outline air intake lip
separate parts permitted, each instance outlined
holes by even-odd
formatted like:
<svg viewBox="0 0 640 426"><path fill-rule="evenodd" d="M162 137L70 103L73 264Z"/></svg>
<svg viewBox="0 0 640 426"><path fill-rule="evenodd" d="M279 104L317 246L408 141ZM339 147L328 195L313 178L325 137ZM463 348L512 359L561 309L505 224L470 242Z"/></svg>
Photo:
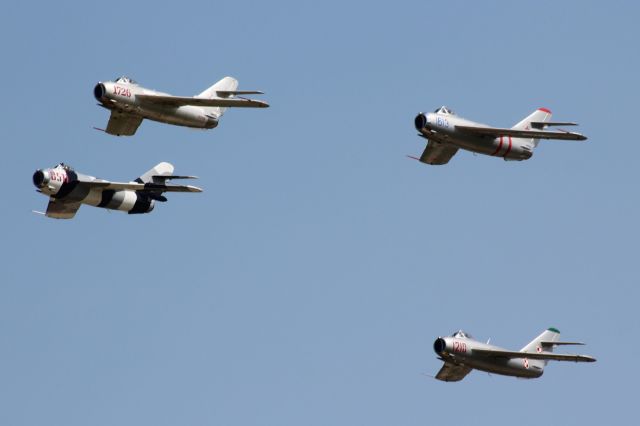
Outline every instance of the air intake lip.
<svg viewBox="0 0 640 426"><path fill-rule="evenodd" d="M94 96L97 100L101 100L105 97L106 93L106 89L105 87L102 83L98 83L94 88Z"/></svg>
<svg viewBox="0 0 640 426"><path fill-rule="evenodd" d="M446 342L443 338L439 337L439 338L435 340L434 345L434 350L437 354L441 354L445 351L446 347Z"/></svg>
<svg viewBox="0 0 640 426"><path fill-rule="evenodd" d="M424 113L419 113L416 117L414 121L415 128L419 131L420 131L426 128L427 123L427 119Z"/></svg>
<svg viewBox="0 0 640 426"><path fill-rule="evenodd" d="M46 184L46 178L45 173L41 170L36 170L36 171L33 175L33 181L34 185L38 188L42 188L47 185Z"/></svg>

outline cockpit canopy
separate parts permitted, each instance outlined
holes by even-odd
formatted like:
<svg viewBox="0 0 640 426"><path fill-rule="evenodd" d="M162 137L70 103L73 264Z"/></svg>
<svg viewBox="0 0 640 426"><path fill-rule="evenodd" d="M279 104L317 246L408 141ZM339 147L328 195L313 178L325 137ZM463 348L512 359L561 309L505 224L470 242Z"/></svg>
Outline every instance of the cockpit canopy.
<svg viewBox="0 0 640 426"><path fill-rule="evenodd" d="M458 338L463 338L472 339L473 337L469 334L462 330L459 330L452 334L451 337Z"/></svg>
<svg viewBox="0 0 640 426"><path fill-rule="evenodd" d="M455 112L449 108L445 106L441 106L441 107L435 110L434 112L440 114L455 115Z"/></svg>
<svg viewBox="0 0 640 426"><path fill-rule="evenodd" d="M72 171L73 169L72 167L62 162L58 164L53 168L61 168L67 171Z"/></svg>
<svg viewBox="0 0 640 426"><path fill-rule="evenodd" d="M125 76L122 76L116 79L115 80L116 83L137 84L137 82L130 78Z"/></svg>

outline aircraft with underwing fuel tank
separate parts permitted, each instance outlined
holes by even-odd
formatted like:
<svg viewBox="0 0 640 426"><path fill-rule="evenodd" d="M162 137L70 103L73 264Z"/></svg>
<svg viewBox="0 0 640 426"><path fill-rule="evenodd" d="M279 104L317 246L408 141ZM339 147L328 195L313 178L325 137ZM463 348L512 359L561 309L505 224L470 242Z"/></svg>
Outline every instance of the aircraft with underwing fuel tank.
<svg viewBox="0 0 640 426"><path fill-rule="evenodd" d="M143 119L151 120L174 125L203 129L211 129L217 127L220 119L228 107L258 108L264 108L269 106L266 102L245 98L238 95L259 94L264 94L260 91L246 90L237 90L238 81L231 77L225 77L201 93L193 97L179 97L141 87L134 80L123 76L114 81L98 82L94 88L94 96L99 101L99 105L111 111L110 118L106 129L98 129L110 134L120 136L130 136L135 134Z"/></svg>
<svg viewBox="0 0 640 426"><path fill-rule="evenodd" d="M444 361L444 365L434 378L448 382L460 381L474 369L486 372L521 378L537 378L541 376L548 361L596 362L595 358L585 355L557 354L552 352L555 346L572 345L584 345L580 342L564 342L559 340L560 332L554 328L549 328L543 332L519 351L510 351L490 344L477 341L470 335L461 330L448 337L438 337L434 343L434 349L440 360Z"/></svg>
<svg viewBox="0 0 640 426"><path fill-rule="evenodd" d="M530 158L540 139L549 139L583 141L587 139L583 134L561 130L553 131L545 130L550 127L559 126L574 126L578 123L568 122L551 122L551 110L544 108L540 108L535 111L511 128L498 128L474 122L458 116L449 108L443 106L430 113L420 112L415 118L414 123L419 135L428 140L427 146L420 158L409 156L429 165L446 165L459 149L462 149L491 156L501 157L505 160L525 160Z"/></svg>
<svg viewBox="0 0 640 426"><path fill-rule="evenodd" d="M183 176L173 175L174 166L163 161L138 178L131 182L122 183L109 181L78 173L68 165L61 163L52 168L36 170L33 176L33 182L39 192L50 197L47 209L43 214L49 217L60 219L72 219L82 204L114 210L124 211L130 214L147 213L152 211L156 201L163 202L168 201L163 192L203 192L200 188L188 185L166 185L167 181L173 179L192 179L196 176Z"/></svg>

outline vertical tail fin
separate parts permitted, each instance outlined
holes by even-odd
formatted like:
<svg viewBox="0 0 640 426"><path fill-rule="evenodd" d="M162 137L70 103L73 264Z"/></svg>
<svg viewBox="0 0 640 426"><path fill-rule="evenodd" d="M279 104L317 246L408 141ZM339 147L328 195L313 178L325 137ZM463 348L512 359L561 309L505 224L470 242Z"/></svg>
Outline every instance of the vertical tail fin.
<svg viewBox="0 0 640 426"><path fill-rule="evenodd" d="M551 111L546 108L539 108L521 121L512 127L512 129L519 130L532 130L531 122L546 122L550 120L552 115ZM539 139L531 139L534 147L538 146Z"/></svg>
<svg viewBox="0 0 640 426"><path fill-rule="evenodd" d="M547 343L558 341L560 338L560 332L558 329L551 327L543 332L520 350L520 352L531 353L545 351L549 352L553 350L553 346L551 346ZM548 361L544 361L545 366ZM545 342L546 344L541 343Z"/></svg>
<svg viewBox="0 0 640 426"><path fill-rule="evenodd" d="M168 175L172 175L175 167L171 164L166 162L161 162L145 173L141 176L136 179L135 178L135 182L142 183L150 183L154 182L153 176Z"/></svg>
<svg viewBox="0 0 640 426"><path fill-rule="evenodd" d="M227 76L220 80L210 87L195 97L210 99L218 97L217 91L233 91L237 90L238 85L238 81L236 79ZM211 113L217 117L222 116L226 110L226 107L211 107L207 108Z"/></svg>

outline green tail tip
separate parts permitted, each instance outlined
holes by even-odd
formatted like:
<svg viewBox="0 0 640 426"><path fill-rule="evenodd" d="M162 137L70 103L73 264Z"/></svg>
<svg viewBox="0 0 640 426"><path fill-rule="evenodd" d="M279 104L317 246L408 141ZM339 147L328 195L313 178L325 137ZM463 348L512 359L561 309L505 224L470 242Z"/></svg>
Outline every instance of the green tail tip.
<svg viewBox="0 0 640 426"><path fill-rule="evenodd" d="M550 331L560 334L560 332L557 328L551 327L547 329L549 330L547 331Z"/></svg>

